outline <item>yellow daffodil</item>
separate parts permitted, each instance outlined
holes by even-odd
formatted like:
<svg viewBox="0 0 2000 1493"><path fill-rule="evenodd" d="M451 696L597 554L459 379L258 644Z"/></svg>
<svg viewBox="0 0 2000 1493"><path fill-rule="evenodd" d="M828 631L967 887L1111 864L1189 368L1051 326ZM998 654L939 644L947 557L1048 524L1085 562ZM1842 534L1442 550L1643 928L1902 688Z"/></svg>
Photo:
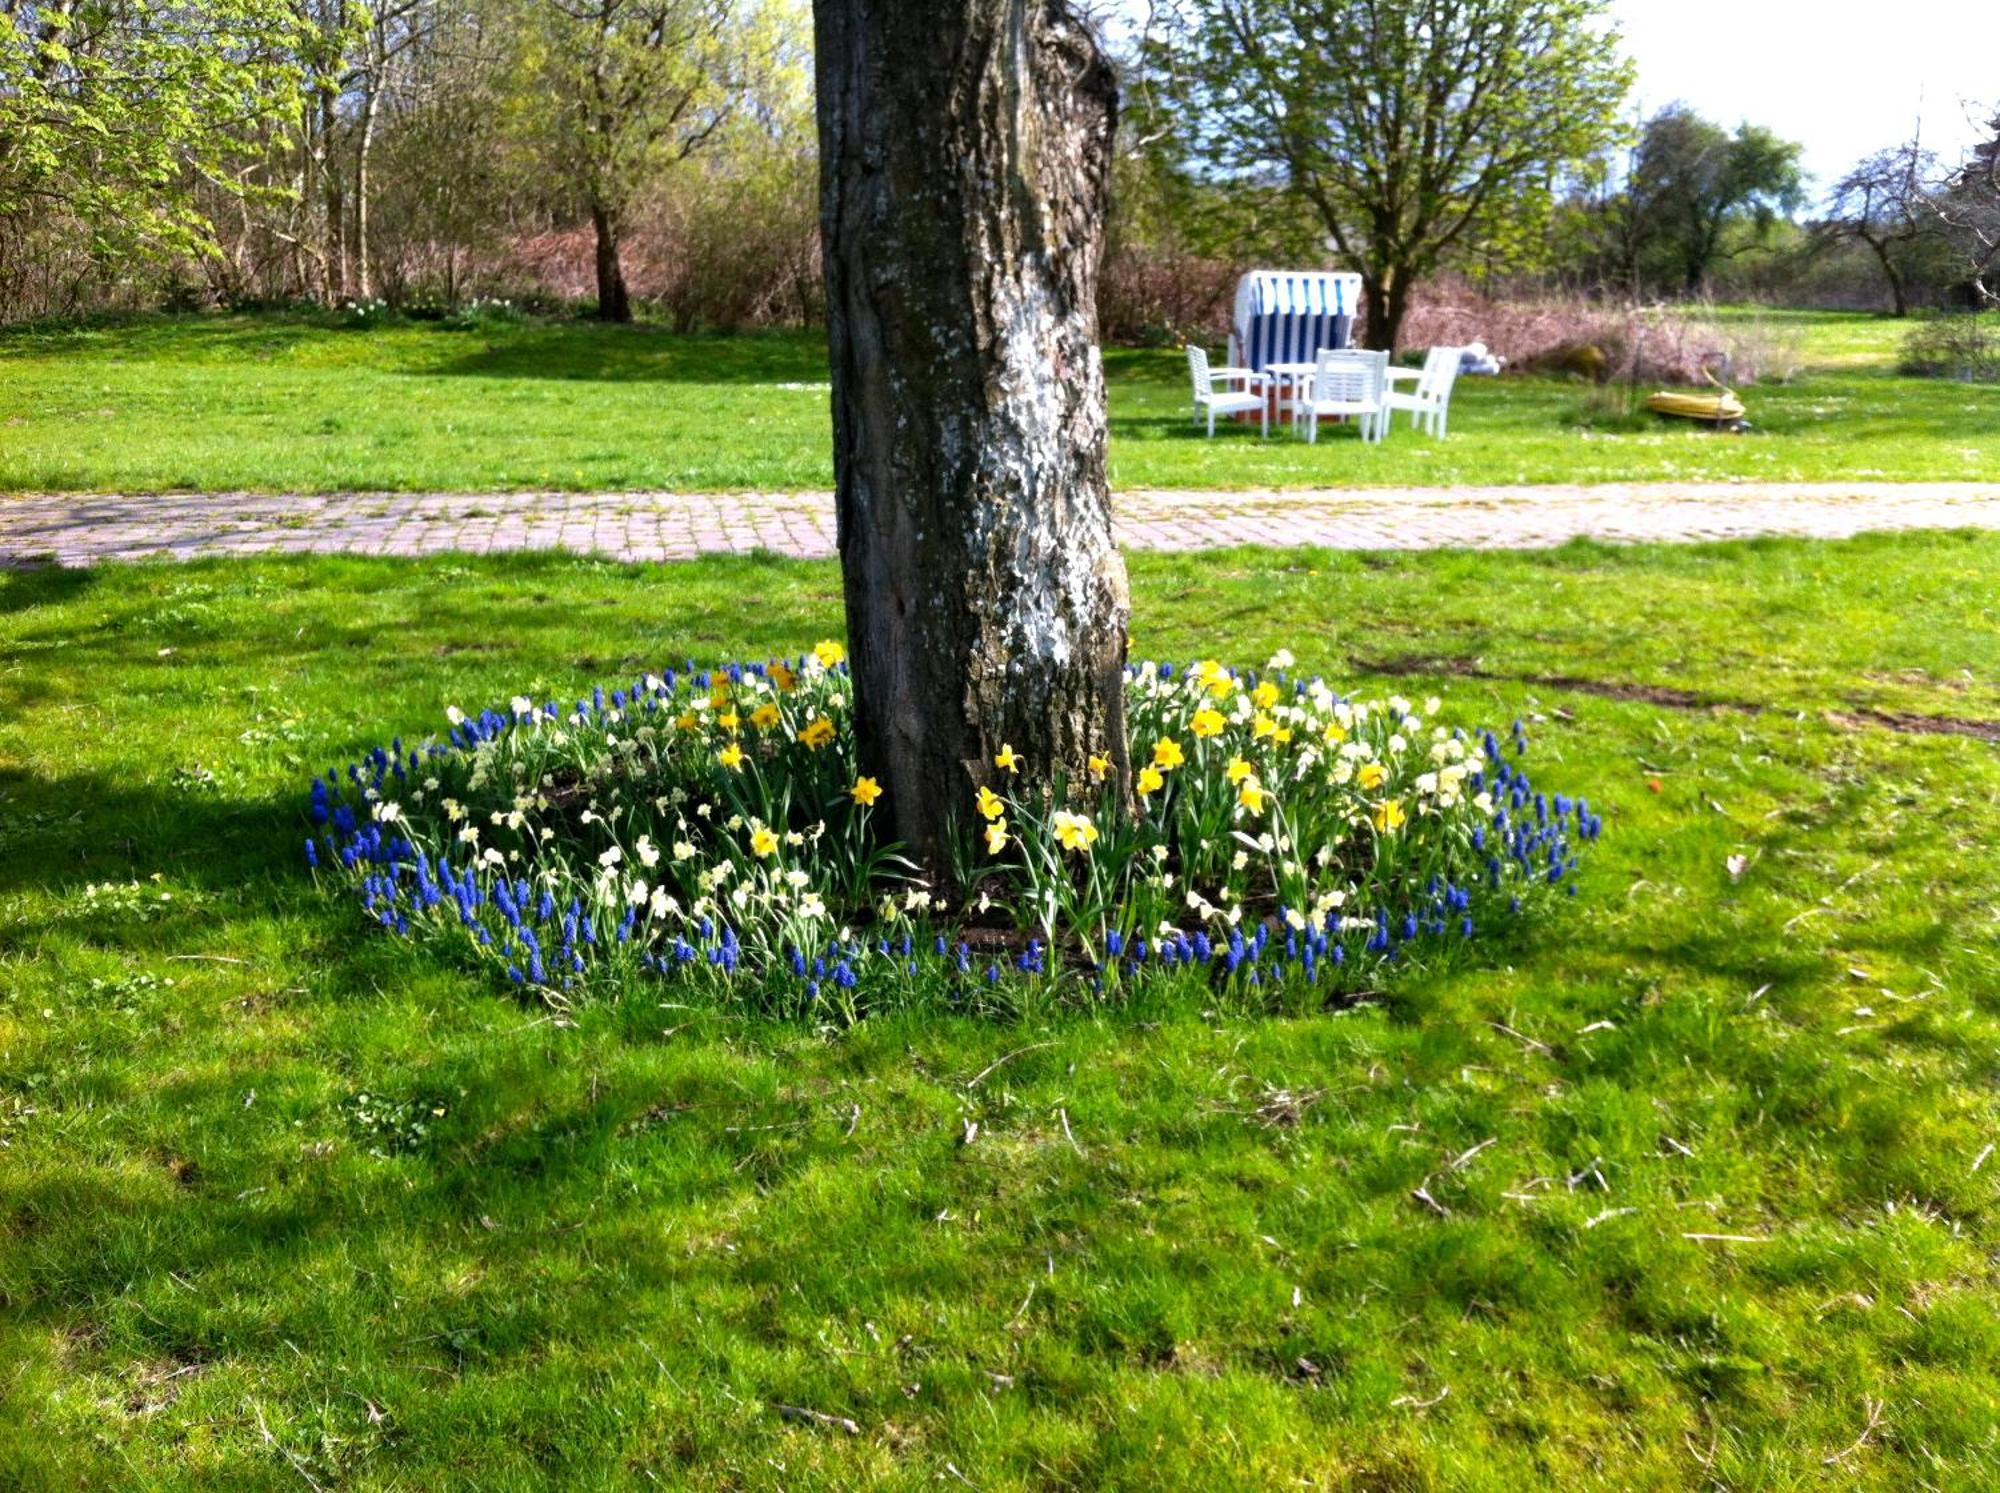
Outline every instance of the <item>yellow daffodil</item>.
<svg viewBox="0 0 2000 1493"><path fill-rule="evenodd" d="M1274 682L1267 680L1258 684L1252 693L1252 701L1258 708L1267 710L1276 704L1281 696L1278 687Z"/></svg>
<svg viewBox="0 0 2000 1493"><path fill-rule="evenodd" d="M780 718L778 706L766 701L753 710L749 718L752 725L761 728L768 728L777 724Z"/></svg>
<svg viewBox="0 0 2000 1493"><path fill-rule="evenodd" d="M1323 739L1326 745L1335 747L1347 739L1348 732L1337 722L1329 722L1324 730Z"/></svg>
<svg viewBox="0 0 2000 1493"><path fill-rule="evenodd" d="M1388 775L1387 769L1379 762L1371 761L1363 764L1356 772L1356 781L1363 790L1371 790L1379 787L1386 782Z"/></svg>
<svg viewBox="0 0 2000 1493"><path fill-rule="evenodd" d="M674 725L680 730L693 730L698 726L699 722L697 715L692 711L685 711L675 718Z"/></svg>
<svg viewBox="0 0 2000 1493"><path fill-rule="evenodd" d="M881 796L883 791L878 781L872 777L862 776L857 779L850 792L853 800L857 805L866 806L873 805Z"/></svg>
<svg viewBox="0 0 2000 1493"><path fill-rule="evenodd" d="M744 759L744 754L741 747L732 742L724 747L718 754L717 760L723 766L733 771L741 771L741 765Z"/></svg>
<svg viewBox="0 0 2000 1493"><path fill-rule="evenodd" d="M1275 728L1272 734L1272 739L1275 744L1282 745L1288 744L1293 738L1293 729L1282 725Z"/></svg>
<svg viewBox="0 0 2000 1493"><path fill-rule="evenodd" d="M723 729L733 734L737 732L741 723L738 713L733 710L723 712L717 718L717 723Z"/></svg>
<svg viewBox="0 0 2000 1493"><path fill-rule="evenodd" d="M1401 826L1406 822L1406 814L1399 800L1395 799L1387 799L1375 806L1373 820L1376 829L1380 832L1392 832Z"/></svg>
<svg viewBox="0 0 2000 1493"><path fill-rule="evenodd" d="M808 747L816 750L825 746L833 741L836 733L832 722L827 716L819 716L809 723L800 733L799 739Z"/></svg>
<svg viewBox="0 0 2000 1493"><path fill-rule="evenodd" d="M1273 736L1279 728L1275 720L1264 714L1258 714L1252 722L1252 733L1253 739L1262 739Z"/></svg>
<svg viewBox="0 0 2000 1493"><path fill-rule="evenodd" d="M797 679L796 672L787 664L782 661L775 661L767 669L767 675L778 690L782 692L788 692L795 688Z"/></svg>
<svg viewBox="0 0 2000 1493"><path fill-rule="evenodd" d="M1063 848L1073 851L1086 851L1099 837L1098 827L1088 817L1065 811L1057 811L1052 817L1052 825Z"/></svg>
<svg viewBox="0 0 2000 1493"><path fill-rule="evenodd" d="M1237 681L1224 667L1214 660L1206 660L1196 666L1195 673L1202 685L1211 694L1219 698L1226 697L1236 689Z"/></svg>
<svg viewBox="0 0 2000 1493"><path fill-rule="evenodd" d="M1136 781L1136 790L1143 797L1164 788L1165 780L1159 769L1151 765L1141 768Z"/></svg>
<svg viewBox="0 0 2000 1493"><path fill-rule="evenodd" d="M813 648L813 654L820 664L829 669L835 667L845 659L846 655L843 645L833 640L822 640Z"/></svg>
<svg viewBox="0 0 2000 1493"><path fill-rule="evenodd" d="M1094 779L1101 781L1111 769L1112 761L1108 755L1093 753L1088 757L1088 768Z"/></svg>
<svg viewBox="0 0 2000 1493"><path fill-rule="evenodd" d="M753 832L751 839L751 848L753 853L760 858L767 857L776 852L780 843L778 836L770 829L760 825Z"/></svg>
<svg viewBox="0 0 2000 1493"><path fill-rule="evenodd" d="M984 828L984 839L988 854L998 856L1008 843L1008 828L1006 818L1000 817L991 820Z"/></svg>
<svg viewBox="0 0 2000 1493"><path fill-rule="evenodd" d="M710 708L719 710L725 708L730 701L726 684L719 682L713 686L708 702Z"/></svg>
<svg viewBox="0 0 2000 1493"><path fill-rule="evenodd" d="M1210 707L1205 707L1195 712L1189 723L1190 729L1197 738L1211 738L1218 735L1224 730L1226 723L1224 716L1218 711Z"/></svg>
<svg viewBox="0 0 2000 1493"><path fill-rule="evenodd" d="M1252 775L1253 770L1250 764L1239 756L1231 760L1227 768L1227 777L1229 782L1233 784L1239 784Z"/></svg>
<svg viewBox="0 0 2000 1493"><path fill-rule="evenodd" d="M1018 771L1021 759L1010 744L1004 743L995 755L994 762L997 767L1011 774Z"/></svg>
<svg viewBox="0 0 2000 1493"><path fill-rule="evenodd" d="M1184 763L1185 759L1184 751L1178 742L1170 737L1161 737L1155 744L1152 757L1153 765L1163 770L1170 770Z"/></svg>
<svg viewBox="0 0 2000 1493"><path fill-rule="evenodd" d="M978 811L986 820L993 821L1000 819L1004 812L1004 802L987 787L981 786L978 791L976 800Z"/></svg>
<svg viewBox="0 0 2000 1493"><path fill-rule="evenodd" d="M1252 775L1245 778L1239 787L1238 803L1253 815L1261 813L1269 800L1269 795L1256 776Z"/></svg>

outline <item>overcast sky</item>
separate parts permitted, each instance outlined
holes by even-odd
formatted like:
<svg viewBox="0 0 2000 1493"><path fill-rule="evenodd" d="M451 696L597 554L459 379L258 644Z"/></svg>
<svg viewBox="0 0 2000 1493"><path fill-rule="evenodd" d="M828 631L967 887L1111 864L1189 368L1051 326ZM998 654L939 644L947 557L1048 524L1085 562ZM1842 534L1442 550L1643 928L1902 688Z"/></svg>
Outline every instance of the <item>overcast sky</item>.
<svg viewBox="0 0 2000 1493"><path fill-rule="evenodd" d="M1900 0L1864 7L1853 0L1610 0L1639 76L1636 103L1648 112L1677 98L1731 127L1747 118L1805 145L1805 162L1821 191L1859 157L1906 138L1921 113L1927 142L1950 161L1976 138L1964 101L1985 106L1973 112L1982 121L2000 107L2000 0Z"/></svg>

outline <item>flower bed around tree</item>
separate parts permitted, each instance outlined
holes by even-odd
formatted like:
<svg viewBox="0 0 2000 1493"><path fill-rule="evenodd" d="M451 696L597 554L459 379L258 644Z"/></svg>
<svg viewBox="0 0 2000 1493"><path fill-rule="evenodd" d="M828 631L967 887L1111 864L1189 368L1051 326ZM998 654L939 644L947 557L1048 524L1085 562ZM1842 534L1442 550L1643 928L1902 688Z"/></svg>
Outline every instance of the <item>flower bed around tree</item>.
<svg viewBox="0 0 2000 1493"><path fill-rule="evenodd" d="M839 645L827 642L797 660L665 671L573 703L515 698L506 710L448 711L448 730L413 747L397 741L312 783L305 858L328 884L350 891L383 929L453 944L556 1004L661 978L732 993L763 1009L844 1019L922 998L1003 1008L1040 995L1083 1002L1114 998L1140 980L1199 979L1264 996L1321 989L1329 999L1442 955L1574 888L1577 850L1602 824L1584 800L1537 792L1520 764L1528 743L1518 720L1508 738L1437 724L1439 701L1348 700L1319 679L1293 678L1284 652L1261 671L1141 664L1127 671L1134 797L1124 813L1109 788L1110 760L1093 756L1085 782L1059 782L1043 802L1015 790L1021 759L1003 744L985 784L967 793L947 898L874 831L884 789L857 767L850 682Z"/></svg>

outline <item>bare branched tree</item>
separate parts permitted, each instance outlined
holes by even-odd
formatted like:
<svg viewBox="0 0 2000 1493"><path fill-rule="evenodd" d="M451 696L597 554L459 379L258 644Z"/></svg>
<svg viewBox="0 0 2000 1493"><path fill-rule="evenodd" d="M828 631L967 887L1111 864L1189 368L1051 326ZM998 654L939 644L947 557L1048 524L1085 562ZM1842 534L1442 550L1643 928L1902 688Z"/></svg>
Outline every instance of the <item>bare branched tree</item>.
<svg viewBox="0 0 2000 1493"><path fill-rule="evenodd" d="M1910 306L1908 256L1912 247L1935 231L1930 199L1935 190L1940 167L1935 155L1921 145L1920 134L1913 134L1910 140L1861 160L1835 184L1831 209L1823 227L1830 236L1860 242L1875 256L1891 295L1895 317L1907 317Z"/></svg>

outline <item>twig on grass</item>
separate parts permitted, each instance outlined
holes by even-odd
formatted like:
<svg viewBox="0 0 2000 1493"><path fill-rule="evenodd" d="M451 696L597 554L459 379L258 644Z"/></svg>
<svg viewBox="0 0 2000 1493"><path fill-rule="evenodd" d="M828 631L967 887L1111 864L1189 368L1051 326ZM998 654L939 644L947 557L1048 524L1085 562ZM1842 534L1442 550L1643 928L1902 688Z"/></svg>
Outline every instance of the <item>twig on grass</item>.
<svg viewBox="0 0 2000 1493"><path fill-rule="evenodd" d="M862 1430L857 1422L847 1417L798 1406L779 1404L773 1406L782 1417L817 1426L838 1429L850 1435L859 1436Z"/></svg>
<svg viewBox="0 0 2000 1493"><path fill-rule="evenodd" d="M1480 1142L1461 1153L1449 1164L1449 1169L1453 1171L1461 1170L1480 1153L1497 1142L1497 1137L1492 1137Z"/></svg>
<svg viewBox="0 0 2000 1493"><path fill-rule="evenodd" d="M1021 1304L1007 1325L1009 1329L1016 1327L1023 1319L1032 1301L1040 1282L1031 1280L1028 1290Z"/></svg>
<svg viewBox="0 0 2000 1493"><path fill-rule="evenodd" d="M166 955L169 961L203 961L237 965L245 965L248 961L236 957L202 953Z"/></svg>
<svg viewBox="0 0 2000 1493"><path fill-rule="evenodd" d="M1429 1192L1427 1182L1412 1190L1411 1197L1424 1205L1439 1216L1447 1218L1451 1216L1450 1209L1441 1203Z"/></svg>
<svg viewBox="0 0 2000 1493"><path fill-rule="evenodd" d="M1994 1152L1995 1146L1989 1143L1980 1152L1972 1164L1970 1173L1976 1175Z"/></svg>
<svg viewBox="0 0 2000 1493"><path fill-rule="evenodd" d="M1080 1158L1085 1154L1073 1135L1068 1117L1066 1112L1066 1108L1059 1106L1057 1111L1064 1135L1069 1144Z"/></svg>
<svg viewBox="0 0 2000 1493"><path fill-rule="evenodd" d="M1867 1422L1857 1439L1847 1447L1823 1459L1822 1465L1831 1466L1841 1463L1848 1457L1864 1448L1880 1425L1886 1403L1863 1396L1863 1404L1867 1414Z"/></svg>
<svg viewBox="0 0 2000 1493"><path fill-rule="evenodd" d="M1493 1022L1489 1024L1495 1029L1520 1041L1533 1050L1538 1051L1546 1055L1553 1055L1553 1049L1538 1040L1519 1031L1504 1023Z"/></svg>
<svg viewBox="0 0 2000 1493"><path fill-rule="evenodd" d="M966 1082L965 1088L972 1089L1001 1066L1015 1058L1031 1051L1050 1047L1056 1044L1052 1041L1043 1041L1026 1045L1004 1054Z"/></svg>

